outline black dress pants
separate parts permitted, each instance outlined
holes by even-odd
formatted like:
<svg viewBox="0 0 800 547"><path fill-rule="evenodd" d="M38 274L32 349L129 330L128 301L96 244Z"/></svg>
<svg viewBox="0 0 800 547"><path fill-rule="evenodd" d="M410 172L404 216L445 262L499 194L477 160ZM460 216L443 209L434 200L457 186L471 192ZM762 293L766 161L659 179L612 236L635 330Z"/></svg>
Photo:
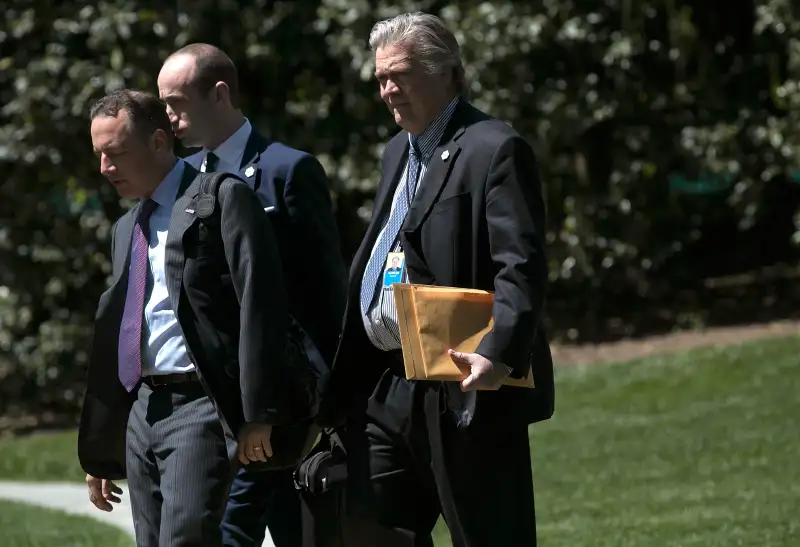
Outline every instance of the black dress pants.
<svg viewBox="0 0 800 547"><path fill-rule="evenodd" d="M348 467L346 544L350 547L398 546L432 546L431 533L440 515L444 515L455 547L532 547L536 545L533 485L527 425L514 417L503 423L475 421L467 428L457 428L454 414L449 410L446 392L443 383L407 381L398 372L386 371L370 399L365 413L349 419L347 431Z"/></svg>

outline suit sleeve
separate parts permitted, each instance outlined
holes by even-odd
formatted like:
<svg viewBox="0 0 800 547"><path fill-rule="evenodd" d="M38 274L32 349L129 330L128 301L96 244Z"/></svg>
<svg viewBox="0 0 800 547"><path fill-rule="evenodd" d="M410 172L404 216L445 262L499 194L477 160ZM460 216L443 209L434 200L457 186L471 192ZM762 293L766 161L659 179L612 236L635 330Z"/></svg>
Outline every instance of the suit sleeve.
<svg viewBox="0 0 800 547"><path fill-rule="evenodd" d="M341 253L338 228L334 215L327 177L322 166L313 156L304 155L290 172L284 190L284 199L291 221L291 238L298 251L293 253L298 263L293 265L292 271L303 279L302 286L306 289L305 298L315 304L304 308L313 311L312 317L297 318L315 332L309 332L330 365L335 351L343 319L347 296L347 270Z"/></svg>
<svg viewBox="0 0 800 547"><path fill-rule="evenodd" d="M111 229L111 255L112 259L113 259L115 252L115 244L117 221L115 221L112 226Z"/></svg>
<svg viewBox="0 0 800 547"><path fill-rule="evenodd" d="M272 227L255 194L246 183L228 177L222 183L219 194L222 239L232 281L240 305L239 362L241 395L245 421L278 425L285 416L282 395L286 393L285 357L287 329L287 301L279 253Z"/></svg>
<svg viewBox="0 0 800 547"><path fill-rule="evenodd" d="M493 309L494 327L482 340L476 352L511 367L513 377L524 377L528 372L530 354L541 318L547 282L547 265L544 250L545 212L540 181L533 149L520 136L507 139L497 149L491 162L486 183L486 216L491 256L497 272L494 281L495 296Z"/></svg>

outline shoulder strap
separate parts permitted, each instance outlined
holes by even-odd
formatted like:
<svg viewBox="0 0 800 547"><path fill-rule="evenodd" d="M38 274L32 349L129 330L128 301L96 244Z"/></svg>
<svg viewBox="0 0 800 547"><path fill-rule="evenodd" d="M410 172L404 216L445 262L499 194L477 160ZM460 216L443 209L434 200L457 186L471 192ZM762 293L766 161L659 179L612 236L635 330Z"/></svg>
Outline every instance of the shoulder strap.
<svg viewBox="0 0 800 547"><path fill-rule="evenodd" d="M346 456L347 452L346 447L339 433L336 429L332 428L328 429L327 428L322 430L322 434L326 437L332 449L333 445L339 446L338 447Z"/></svg>
<svg viewBox="0 0 800 547"><path fill-rule="evenodd" d="M196 210L197 216L204 219L209 217L214 213L216 206L220 183L229 174L224 172L217 172L213 173L201 173L201 180L199 196L197 201Z"/></svg>

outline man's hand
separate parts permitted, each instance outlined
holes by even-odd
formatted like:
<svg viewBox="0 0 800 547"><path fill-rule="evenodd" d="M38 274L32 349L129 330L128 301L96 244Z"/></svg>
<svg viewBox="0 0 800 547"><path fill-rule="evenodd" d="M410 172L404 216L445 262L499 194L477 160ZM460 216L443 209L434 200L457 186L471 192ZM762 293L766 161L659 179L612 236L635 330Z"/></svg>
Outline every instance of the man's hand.
<svg viewBox="0 0 800 547"><path fill-rule="evenodd" d="M247 423L241 429L238 435L238 459L244 466L251 462L259 461L264 462L273 455L270 438L273 426L260 423Z"/></svg>
<svg viewBox="0 0 800 547"><path fill-rule="evenodd" d="M111 480L97 478L87 474L86 481L89 491L89 499L97 508L103 511L109 512L113 510L113 505L108 502L120 503L122 499L117 496L123 493L122 489L114 484Z"/></svg>
<svg viewBox="0 0 800 547"><path fill-rule="evenodd" d="M488 390L496 390L500 388L503 382L510 374L510 368L501 363L494 363L485 357L475 353L465 354L467 353L457 352L451 349L448 353L453 361L459 368L466 377L461 383L462 391Z"/></svg>

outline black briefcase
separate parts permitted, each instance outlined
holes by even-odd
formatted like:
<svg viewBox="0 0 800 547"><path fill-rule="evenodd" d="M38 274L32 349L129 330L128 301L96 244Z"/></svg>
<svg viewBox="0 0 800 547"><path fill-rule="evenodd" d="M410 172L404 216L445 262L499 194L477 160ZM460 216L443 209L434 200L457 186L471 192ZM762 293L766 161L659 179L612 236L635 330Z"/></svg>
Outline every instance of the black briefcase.
<svg viewBox="0 0 800 547"><path fill-rule="evenodd" d="M343 535L345 495L345 484L347 479L346 450L339 434L333 430L324 430L318 443L305 458L294 474L295 487L299 491L301 502L303 537L303 547L346 547Z"/></svg>

